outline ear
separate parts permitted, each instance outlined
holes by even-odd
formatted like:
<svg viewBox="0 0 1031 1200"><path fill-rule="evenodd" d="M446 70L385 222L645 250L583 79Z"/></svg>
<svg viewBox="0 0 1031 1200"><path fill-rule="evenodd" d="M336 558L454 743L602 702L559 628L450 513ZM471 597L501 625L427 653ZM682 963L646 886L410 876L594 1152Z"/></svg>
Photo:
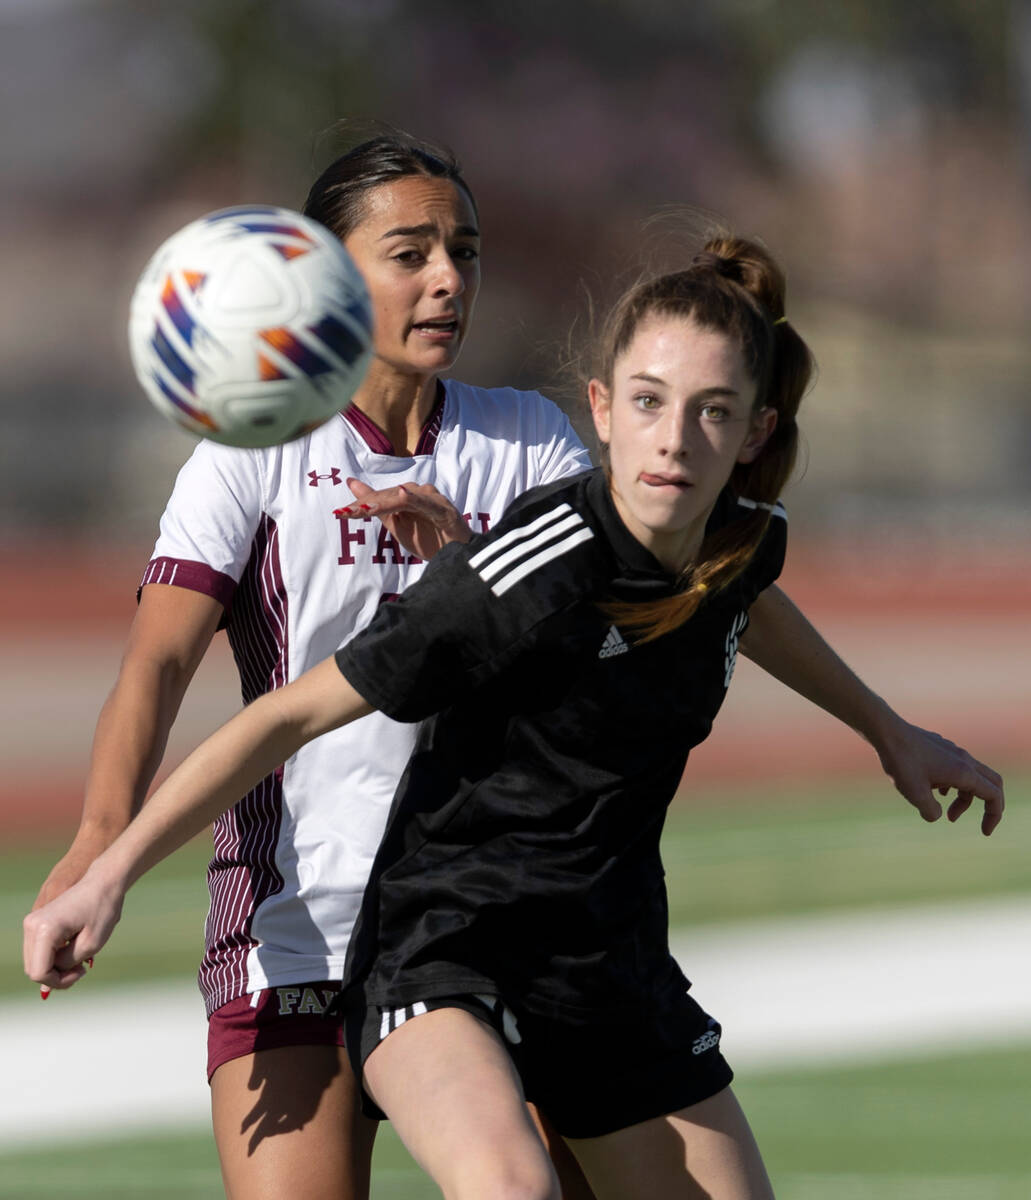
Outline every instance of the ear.
<svg viewBox="0 0 1031 1200"><path fill-rule="evenodd" d="M750 431L737 457L737 462L745 464L753 463L776 428L777 420L777 411L771 407L764 407L752 416Z"/></svg>
<svg viewBox="0 0 1031 1200"><path fill-rule="evenodd" d="M604 444L608 444L610 437L610 398L608 390L600 380L593 378L588 383L588 396L595 429L599 439Z"/></svg>

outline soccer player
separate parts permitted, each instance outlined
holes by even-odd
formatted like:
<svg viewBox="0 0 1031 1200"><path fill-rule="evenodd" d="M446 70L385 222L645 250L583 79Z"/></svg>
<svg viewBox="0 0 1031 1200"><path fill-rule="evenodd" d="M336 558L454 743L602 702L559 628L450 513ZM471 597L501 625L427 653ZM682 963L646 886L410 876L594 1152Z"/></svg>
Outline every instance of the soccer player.
<svg viewBox="0 0 1031 1200"><path fill-rule="evenodd" d="M443 548L420 580L337 653L296 681L254 702L189 757L77 886L26 920L25 963L30 977L54 987L71 986L111 932L128 885L230 804L238 792L308 741L374 710L423 724L370 875L339 1001L368 1112L384 1112L447 1197L558 1197L559 1183L524 1102L535 1100L573 1148L599 1198L674 1197L767 1200L773 1193L749 1126L733 1095L718 1022L698 1004L668 948L667 911L658 838L689 750L706 737L729 684L738 648L869 740L900 792L929 821L942 814L935 792L956 791L949 818L984 800L983 833L990 834L1003 815L1002 781L994 771L947 741L907 723L850 672L775 584L785 554L786 518L778 497L795 461L797 410L811 373L809 350L785 316L784 276L765 250L745 240L718 237L683 271L640 283L615 307L588 392L596 428L608 454L604 468L528 492L489 533Z"/></svg>
<svg viewBox="0 0 1031 1200"><path fill-rule="evenodd" d="M440 376L455 365L474 310L480 279L480 239L476 205L456 162L440 149L392 132L367 140L333 162L312 186L304 210L340 236L367 280L374 309L374 360L349 409L301 439L267 450L243 451L202 442L182 469L164 515L117 682L99 717L79 832L39 893L41 904L70 886L140 809L184 693L217 628L227 629L246 702L294 680L368 624L383 600L403 591L444 541L487 531L519 493L591 466L565 414L538 393L476 388ZM361 1117L339 1025L322 1015L339 986L352 925L400 774L414 743L415 728L378 714L311 744L242 789L233 807L216 822L209 882L211 897L200 983L209 1016L208 1061L215 1133L228 1194L236 1196L364 1197L375 1124ZM376 488L377 510L389 502L393 532L367 511L337 512Z"/></svg>

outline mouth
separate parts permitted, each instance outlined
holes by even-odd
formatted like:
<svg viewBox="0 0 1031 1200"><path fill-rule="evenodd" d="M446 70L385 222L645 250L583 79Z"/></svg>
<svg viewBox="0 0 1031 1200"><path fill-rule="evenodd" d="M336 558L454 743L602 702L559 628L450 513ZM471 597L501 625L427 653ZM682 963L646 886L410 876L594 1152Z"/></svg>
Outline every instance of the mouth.
<svg viewBox="0 0 1031 1200"><path fill-rule="evenodd" d="M453 340L460 335L460 322L456 316L446 316L415 322L411 325L411 330L421 338L432 341L447 342Z"/></svg>
<svg viewBox="0 0 1031 1200"><path fill-rule="evenodd" d="M648 487L660 489L670 489L678 493L687 492L693 485L684 476L643 472L639 476L639 480Z"/></svg>

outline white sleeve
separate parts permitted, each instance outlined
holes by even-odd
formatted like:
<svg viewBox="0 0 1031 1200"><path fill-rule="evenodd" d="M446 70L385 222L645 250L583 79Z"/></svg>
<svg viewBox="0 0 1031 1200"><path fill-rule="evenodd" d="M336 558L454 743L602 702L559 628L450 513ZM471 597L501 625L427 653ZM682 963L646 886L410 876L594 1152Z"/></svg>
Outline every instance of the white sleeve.
<svg viewBox="0 0 1031 1200"><path fill-rule="evenodd" d="M238 582L250 556L254 540L265 506L263 463L260 452L232 448L202 441L179 472L173 491L160 522L160 530L151 562L202 564L211 571ZM153 582L173 580L153 578Z"/></svg>
<svg viewBox="0 0 1031 1200"><path fill-rule="evenodd" d="M588 450L584 447L567 416L556 404L537 393L531 393L537 399L537 432L530 444L535 447L537 475L532 485L544 485L590 469L593 465Z"/></svg>

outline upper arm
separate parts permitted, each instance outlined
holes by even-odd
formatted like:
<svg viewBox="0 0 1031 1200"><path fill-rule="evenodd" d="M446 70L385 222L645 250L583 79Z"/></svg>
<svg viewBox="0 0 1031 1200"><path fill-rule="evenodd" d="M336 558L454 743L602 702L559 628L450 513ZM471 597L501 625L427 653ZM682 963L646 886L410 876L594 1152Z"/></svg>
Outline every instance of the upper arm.
<svg viewBox="0 0 1031 1200"><path fill-rule="evenodd" d="M253 550L254 539L266 507L262 460L253 452L202 442L179 471L173 491L162 515L159 534L152 557L153 564L167 560L170 570L149 573L147 582L178 582L184 565L192 575L201 570L213 576L200 590L209 590L226 603ZM192 578L186 586L196 586Z"/></svg>
<svg viewBox="0 0 1031 1200"><path fill-rule="evenodd" d="M123 670L139 667L154 669L172 678L183 691L195 672L208 647L224 613L223 605L208 594L172 585L148 584L142 588L138 608L131 628L123 661Z"/></svg>
<svg viewBox="0 0 1031 1200"><path fill-rule="evenodd" d="M759 593L748 609L748 625L740 640L740 649L750 658L754 658L761 653L763 646L777 626L779 618L783 615L786 607L793 607L792 603L778 585L770 584Z"/></svg>

